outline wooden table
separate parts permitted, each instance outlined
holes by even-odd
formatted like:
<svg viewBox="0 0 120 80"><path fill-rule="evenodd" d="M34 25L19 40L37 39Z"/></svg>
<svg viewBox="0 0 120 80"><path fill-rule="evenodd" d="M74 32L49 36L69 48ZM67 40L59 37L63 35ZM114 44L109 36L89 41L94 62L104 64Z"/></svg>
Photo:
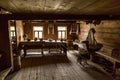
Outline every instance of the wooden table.
<svg viewBox="0 0 120 80"><path fill-rule="evenodd" d="M43 49L48 49L50 53L50 49L54 48L55 49L60 49L62 53L63 52L66 56L67 50L67 46L66 42L56 41L23 41L21 42L20 42L18 47L21 51L22 48L24 51L24 56L26 56L27 52L25 52L29 49L41 49L42 55L43 53Z"/></svg>

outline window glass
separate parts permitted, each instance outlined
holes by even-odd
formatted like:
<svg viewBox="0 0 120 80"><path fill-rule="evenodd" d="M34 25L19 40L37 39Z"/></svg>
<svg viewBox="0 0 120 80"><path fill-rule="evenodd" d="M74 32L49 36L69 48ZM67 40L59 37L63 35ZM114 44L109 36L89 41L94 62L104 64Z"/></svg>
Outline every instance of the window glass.
<svg viewBox="0 0 120 80"><path fill-rule="evenodd" d="M60 40L61 36L61 32L58 32L58 37Z"/></svg>
<svg viewBox="0 0 120 80"><path fill-rule="evenodd" d="M11 38L13 36L13 32L11 32Z"/></svg>
<svg viewBox="0 0 120 80"><path fill-rule="evenodd" d="M34 31L43 31L43 27L35 26L34 27Z"/></svg>
<svg viewBox="0 0 120 80"><path fill-rule="evenodd" d="M15 37L15 27L14 26L10 26L10 32L11 38L14 37Z"/></svg>
<svg viewBox="0 0 120 80"><path fill-rule="evenodd" d="M39 38L42 38L42 32L39 32Z"/></svg>
<svg viewBox="0 0 120 80"><path fill-rule="evenodd" d="M38 32L35 32L35 38L38 38Z"/></svg>
<svg viewBox="0 0 120 80"><path fill-rule="evenodd" d="M15 27L13 26L11 26L10 29L11 31L15 31Z"/></svg>
<svg viewBox="0 0 120 80"><path fill-rule="evenodd" d="M14 31L14 35L15 37L15 33Z"/></svg>
<svg viewBox="0 0 120 80"><path fill-rule="evenodd" d="M65 39L66 37L67 27L65 26L58 26L58 39Z"/></svg>
<svg viewBox="0 0 120 80"><path fill-rule="evenodd" d="M64 30L65 32L66 28L67 27L61 27L63 26L60 27L59 25L58 30L58 31L61 30L63 31Z"/></svg>
<svg viewBox="0 0 120 80"><path fill-rule="evenodd" d="M42 38L43 36L43 27L41 26L34 26L33 28L34 34L34 38Z"/></svg>
<svg viewBox="0 0 120 80"><path fill-rule="evenodd" d="M65 32L62 32L62 36L61 34L62 38L65 38Z"/></svg>

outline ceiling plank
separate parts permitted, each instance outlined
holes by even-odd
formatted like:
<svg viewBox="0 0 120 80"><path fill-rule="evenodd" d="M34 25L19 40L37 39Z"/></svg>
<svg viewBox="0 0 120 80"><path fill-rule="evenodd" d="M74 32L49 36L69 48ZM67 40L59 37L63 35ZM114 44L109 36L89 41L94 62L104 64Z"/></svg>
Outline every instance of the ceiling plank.
<svg viewBox="0 0 120 80"><path fill-rule="evenodd" d="M120 1L118 0L0 0L0 7L1 7L11 12L15 13L19 13L24 14L24 13L35 14L65 14L82 15L120 15Z"/></svg>

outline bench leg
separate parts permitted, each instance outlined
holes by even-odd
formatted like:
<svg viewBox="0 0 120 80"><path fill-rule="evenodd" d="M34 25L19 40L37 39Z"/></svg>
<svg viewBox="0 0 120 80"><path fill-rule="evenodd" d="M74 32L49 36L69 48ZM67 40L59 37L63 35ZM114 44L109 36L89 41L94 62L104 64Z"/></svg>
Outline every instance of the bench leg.
<svg viewBox="0 0 120 80"><path fill-rule="evenodd" d="M24 58L27 54L27 52L25 48L24 51Z"/></svg>

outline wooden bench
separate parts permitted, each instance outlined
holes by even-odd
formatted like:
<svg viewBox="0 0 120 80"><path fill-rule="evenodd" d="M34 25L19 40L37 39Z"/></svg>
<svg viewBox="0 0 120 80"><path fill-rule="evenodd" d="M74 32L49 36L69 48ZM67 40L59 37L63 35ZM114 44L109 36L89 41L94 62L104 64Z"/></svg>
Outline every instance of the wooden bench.
<svg viewBox="0 0 120 80"><path fill-rule="evenodd" d="M0 72L0 80L4 80L5 78L12 69L12 67L8 67L10 68L5 69Z"/></svg>
<svg viewBox="0 0 120 80"><path fill-rule="evenodd" d="M26 41L22 41L24 42L20 42L18 48L18 50L22 51L21 50L22 48L24 52L24 56L28 55L27 54L27 50L32 49L41 49L42 54L43 54L43 50L46 49L48 49L50 53L50 49L52 52L52 48L53 49L59 50L58 49L63 51L60 52L63 52L66 56L67 54L67 46L66 41L41 41L43 42L39 41L34 42L36 41L28 41L30 42Z"/></svg>
<svg viewBox="0 0 120 80"><path fill-rule="evenodd" d="M118 67L117 68L117 64L120 64L120 58L118 57L112 56L111 54L107 54L107 53L103 51L99 51L95 53L100 56L113 63L113 74L115 74Z"/></svg>

